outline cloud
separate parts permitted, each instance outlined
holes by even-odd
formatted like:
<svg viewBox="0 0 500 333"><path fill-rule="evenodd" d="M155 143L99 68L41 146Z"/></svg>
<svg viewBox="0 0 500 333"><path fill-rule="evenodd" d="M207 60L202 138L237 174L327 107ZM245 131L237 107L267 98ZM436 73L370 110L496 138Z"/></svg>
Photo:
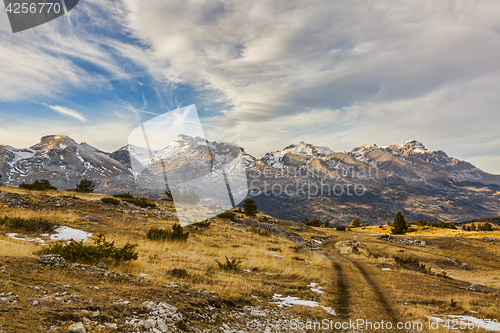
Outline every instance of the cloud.
<svg viewBox="0 0 500 333"><path fill-rule="evenodd" d="M83 122L87 121L85 117L82 114L75 110L66 107L60 106L55 106L43 104L46 106L62 115L74 118Z"/></svg>
<svg viewBox="0 0 500 333"><path fill-rule="evenodd" d="M10 145L19 148L29 147L39 142L42 136L53 134L62 134L70 136L77 142L86 142L104 151L111 152L127 144L128 137L132 130L139 125L140 118L128 105L124 104L120 106L102 106L108 113L100 112L101 117L96 117L83 123L78 123L69 119L56 120L50 119L41 119L34 117L26 117L23 122L16 121L12 121L5 119L5 123L0 126L0 140L1 144ZM18 134L23 132L23 136Z"/></svg>
<svg viewBox="0 0 500 333"><path fill-rule="evenodd" d="M162 76L171 82L193 85L210 99L216 96L226 107L221 114L204 119L226 130L208 133L221 140L237 142L255 155L302 140L330 146L336 150L344 150L370 142L385 144L416 138L438 149L448 150L459 157L486 154L497 141L494 129L500 123L497 113L500 66L500 3L488 0L477 6L466 1L429 1L424 4L407 1L369 3L358 1L256 1L240 3L225 1L190 2L143 0L139 7L134 0L124 0L127 7L127 27L134 36L151 46L148 53L160 66Z"/></svg>
<svg viewBox="0 0 500 333"><path fill-rule="evenodd" d="M0 63L10 65L0 67L0 100L13 102L48 97L61 99L71 92L113 93L125 85L151 86L160 102L155 104L153 96L146 94L132 109L144 108L141 112L163 113L154 105L188 105L189 96L174 93L176 86L187 86L203 104L207 135L218 140L236 142L256 156L301 140L341 150L347 150L366 143L391 144L416 138L432 149L442 149L456 157L473 159L489 171L500 173L494 158L499 143L497 135L500 73L500 1L484 0L479 4L464 0L451 1L431 0L424 3L408 1L387 1L367 2L359 0L319 1L291 0L238 2L222 0L195 1L119 0L90 0L82 3L68 14L37 29L13 35L0 34ZM9 30L8 23L0 22L0 30ZM137 83L138 75L150 78ZM94 121L86 112L85 117Z"/></svg>

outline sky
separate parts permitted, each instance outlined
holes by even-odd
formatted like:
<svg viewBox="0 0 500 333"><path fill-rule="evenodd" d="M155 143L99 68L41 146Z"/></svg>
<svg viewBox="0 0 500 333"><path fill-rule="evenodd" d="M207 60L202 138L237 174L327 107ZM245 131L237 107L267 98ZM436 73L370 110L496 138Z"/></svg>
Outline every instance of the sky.
<svg viewBox="0 0 500 333"><path fill-rule="evenodd" d="M366 144L387 145L417 139L429 149L445 151L451 156L468 161L490 173L500 174L500 2L496 0L428 0L424 2L405 0L381 0L374 2L351 0L202 1L197 0L82 0L71 12L43 25L13 35L4 7L0 5L0 143L22 148L36 144L44 134L65 134L80 142L86 142L104 151L112 151L127 144L129 134L138 126L159 114L195 103L207 139L236 143L255 157L302 141L343 151Z"/></svg>

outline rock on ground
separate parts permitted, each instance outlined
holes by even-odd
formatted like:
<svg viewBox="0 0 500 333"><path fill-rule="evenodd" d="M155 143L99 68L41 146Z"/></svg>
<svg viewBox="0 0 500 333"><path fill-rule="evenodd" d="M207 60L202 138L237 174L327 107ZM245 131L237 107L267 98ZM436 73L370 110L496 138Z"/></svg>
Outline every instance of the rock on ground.
<svg viewBox="0 0 500 333"><path fill-rule="evenodd" d="M67 263L65 259L61 256L57 254L50 254L48 255L44 255L38 258L38 262L45 265L52 266L58 266L63 267L67 266Z"/></svg>

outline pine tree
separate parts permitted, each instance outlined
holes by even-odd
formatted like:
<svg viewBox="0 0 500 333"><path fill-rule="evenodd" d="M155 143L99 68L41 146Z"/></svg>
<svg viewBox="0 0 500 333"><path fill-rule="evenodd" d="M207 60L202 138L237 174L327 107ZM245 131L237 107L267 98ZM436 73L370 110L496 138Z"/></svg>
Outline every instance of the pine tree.
<svg viewBox="0 0 500 333"><path fill-rule="evenodd" d="M391 233L400 235L405 234L408 229L408 224L406 220L402 214L399 210L392 224L392 226Z"/></svg>
<svg viewBox="0 0 500 333"><path fill-rule="evenodd" d="M357 228L361 226L360 221L358 219L354 219L351 223L350 227L353 228Z"/></svg>
<svg viewBox="0 0 500 333"><path fill-rule="evenodd" d="M76 191L79 192L92 193L94 192L95 184L95 183L87 179L84 179L80 181L80 182L76 187Z"/></svg>
<svg viewBox="0 0 500 333"><path fill-rule="evenodd" d="M248 216L255 216L257 213L258 212L256 203L251 199L246 199L244 202L243 208L244 210L244 214Z"/></svg>

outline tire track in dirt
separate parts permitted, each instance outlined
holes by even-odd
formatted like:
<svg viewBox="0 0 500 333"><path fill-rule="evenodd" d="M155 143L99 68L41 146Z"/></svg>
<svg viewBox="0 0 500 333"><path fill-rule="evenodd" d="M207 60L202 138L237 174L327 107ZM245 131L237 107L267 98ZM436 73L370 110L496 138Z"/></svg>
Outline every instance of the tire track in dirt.
<svg viewBox="0 0 500 333"><path fill-rule="evenodd" d="M338 312L340 316L347 317L349 310L349 297L348 288L342 266L337 262L332 260L333 265L336 272L337 280L337 286L339 293L338 303L339 305L339 310Z"/></svg>
<svg viewBox="0 0 500 333"><path fill-rule="evenodd" d="M348 317L352 306L357 303L366 303L364 299L360 302L356 302L355 295L357 293L352 291L353 286L349 285L348 281L357 280L361 279L365 281L362 285L366 286L367 290L374 296L373 301L375 301L376 307L382 312L384 312L393 323L398 322L396 314L388 302L380 288L361 263L341 255L330 258L336 273L336 277L338 296L337 303L339 307L338 312L341 317Z"/></svg>
<svg viewBox="0 0 500 333"><path fill-rule="evenodd" d="M397 317L385 297L384 294L365 269L361 264L353 260L349 261L355 266L370 287L372 291L375 295L378 303L380 304L382 308L390 318L393 323L398 322Z"/></svg>

